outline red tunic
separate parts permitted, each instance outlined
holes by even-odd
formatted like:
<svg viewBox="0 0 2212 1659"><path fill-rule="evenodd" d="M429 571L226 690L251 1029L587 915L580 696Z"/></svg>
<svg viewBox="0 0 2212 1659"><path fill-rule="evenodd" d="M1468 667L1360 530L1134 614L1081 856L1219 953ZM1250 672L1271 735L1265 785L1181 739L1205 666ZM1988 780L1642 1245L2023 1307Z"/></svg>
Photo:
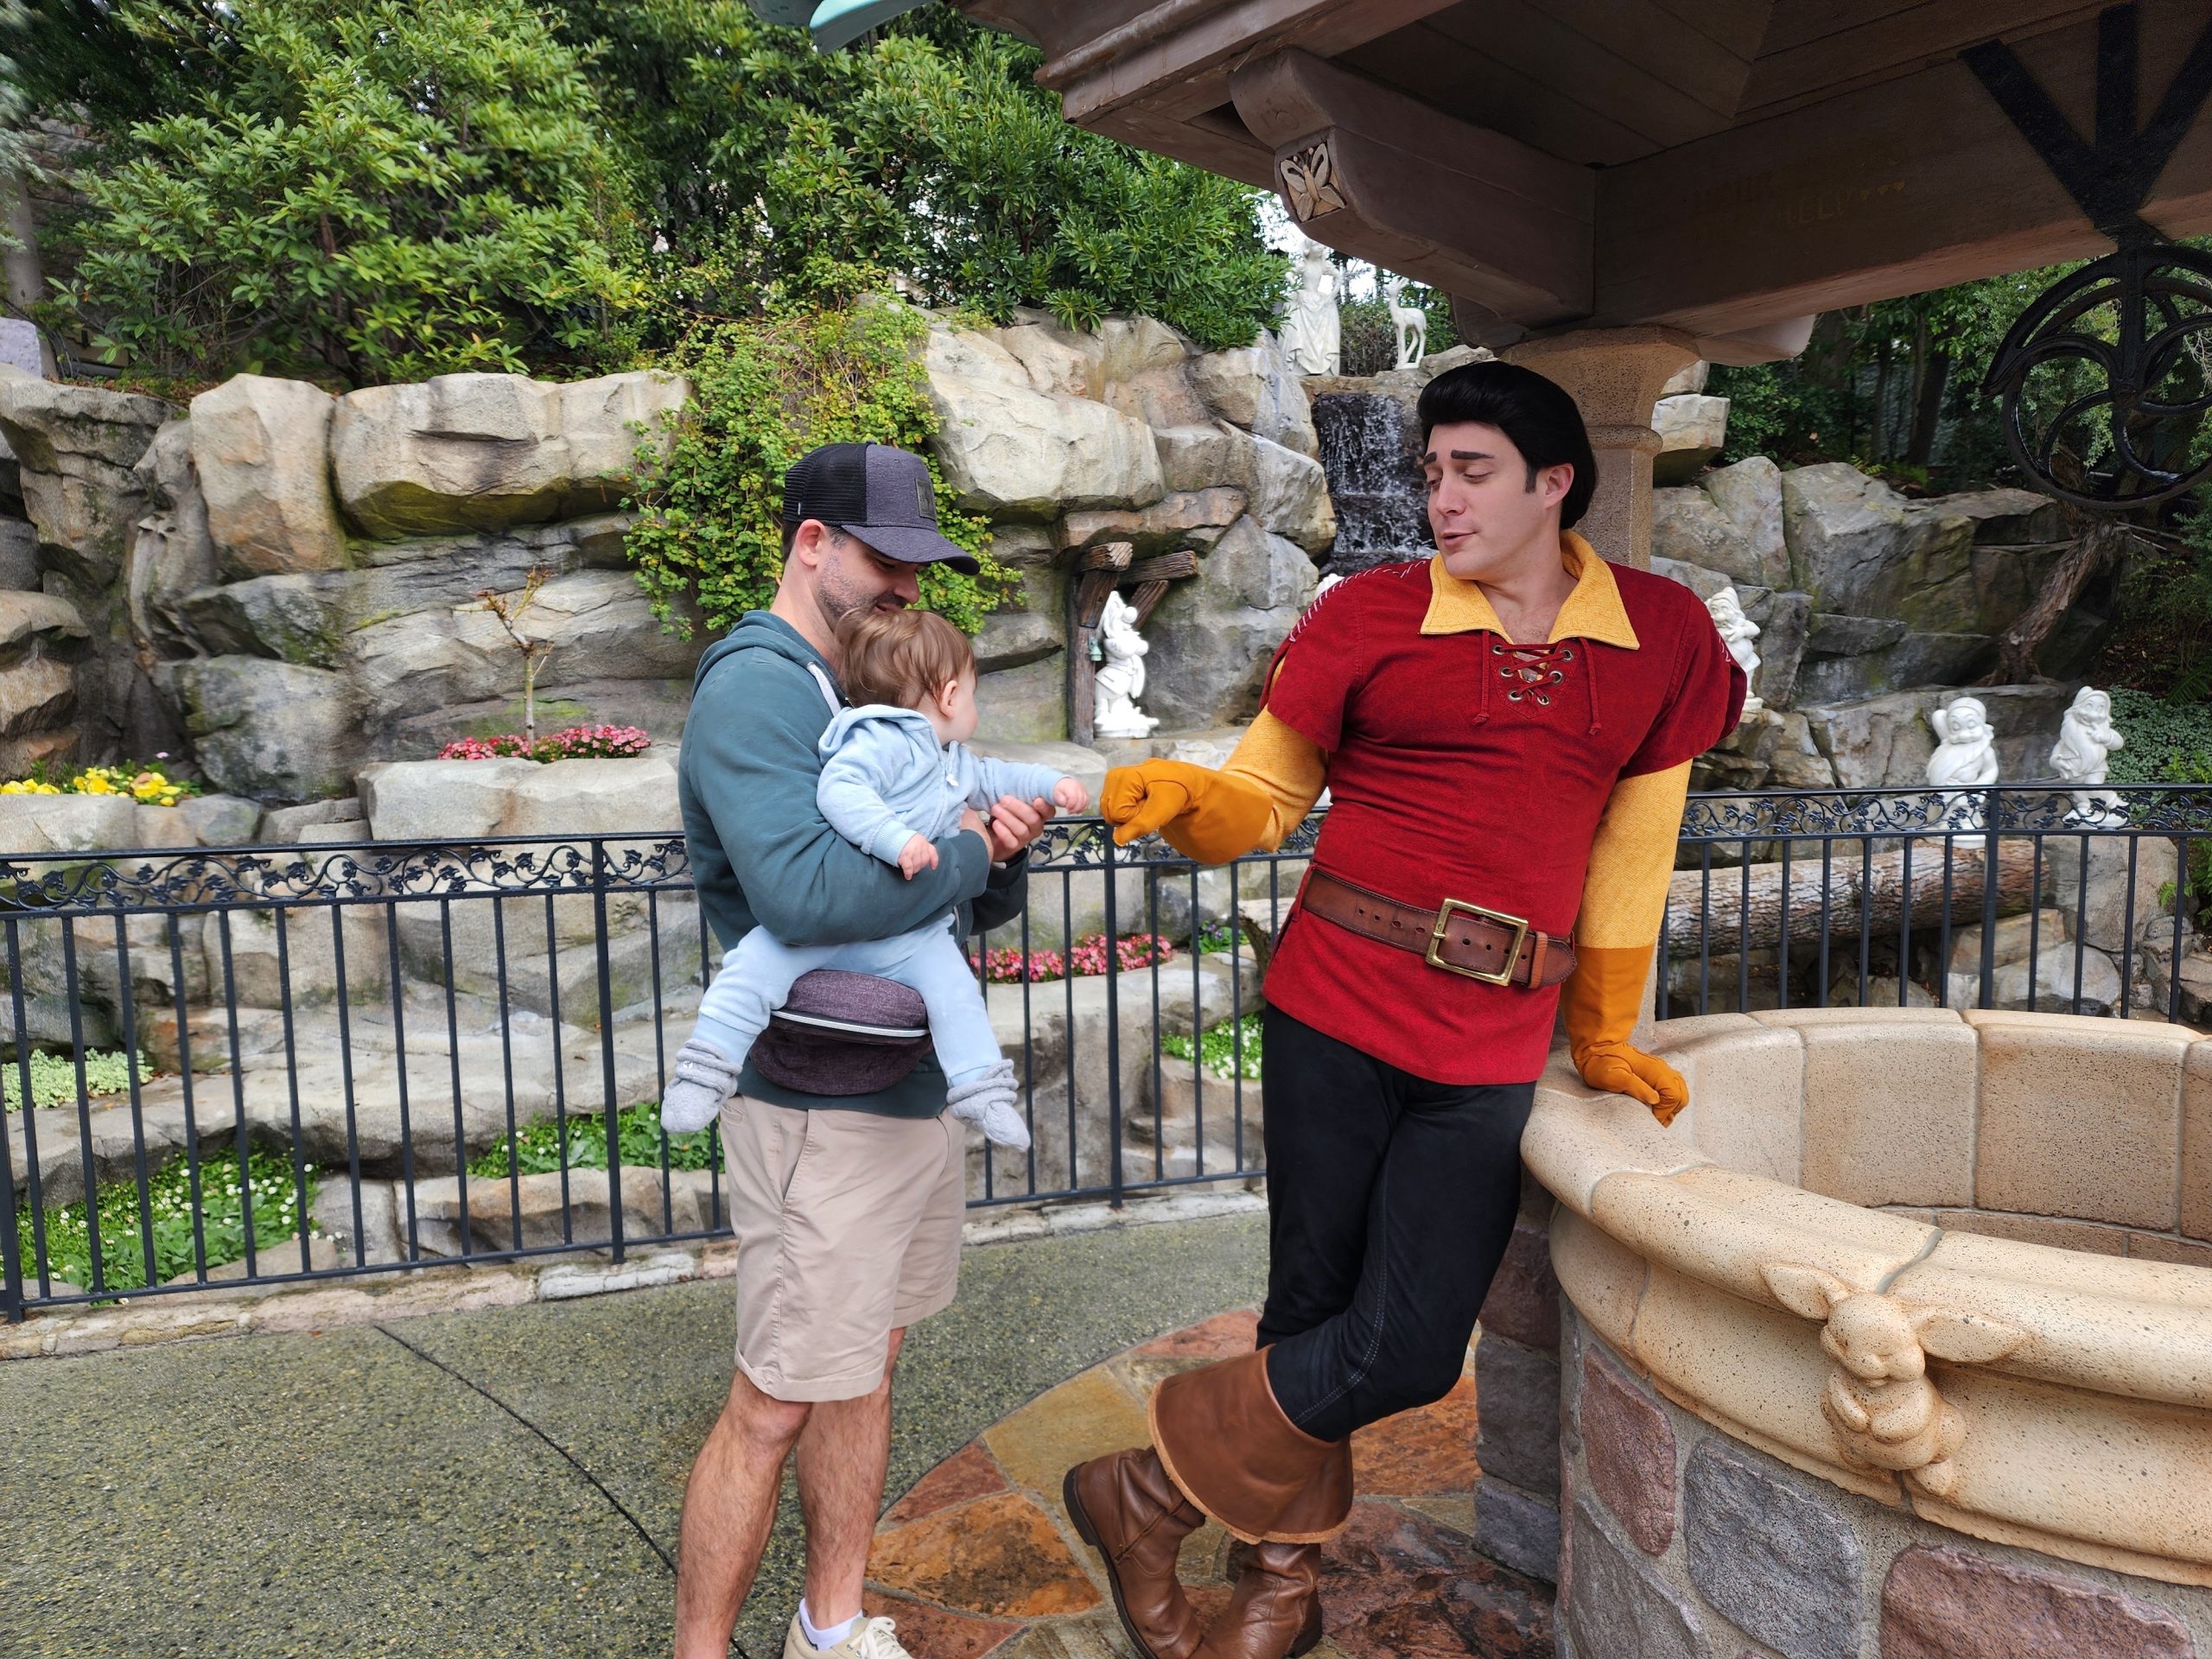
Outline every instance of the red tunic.
<svg viewBox="0 0 2212 1659"><path fill-rule="evenodd" d="M1380 567L1338 584L1308 613L1280 651L1265 709L1325 752L1331 806L1314 854L1314 867L1404 902L1432 909L1450 897L1519 916L1555 936L1573 931L1594 835L1617 780L1681 765L1719 741L1737 716L1743 680L1703 604L1683 585L1590 556L1548 645L1518 646L1506 641L1478 588L1444 575L1440 563ZM1490 986L1430 966L1420 957L1294 910L1268 971L1266 997L1286 1014L1421 1077L1455 1084L1517 1083L1540 1075L1550 1045L1559 992Z"/></svg>

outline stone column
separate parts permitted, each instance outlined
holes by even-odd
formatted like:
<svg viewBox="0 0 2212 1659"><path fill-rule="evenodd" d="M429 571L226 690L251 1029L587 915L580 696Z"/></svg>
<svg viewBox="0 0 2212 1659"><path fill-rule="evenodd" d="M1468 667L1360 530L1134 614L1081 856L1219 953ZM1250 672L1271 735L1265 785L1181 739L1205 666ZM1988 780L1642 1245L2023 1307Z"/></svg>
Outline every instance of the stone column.
<svg viewBox="0 0 2212 1659"><path fill-rule="evenodd" d="M1652 462L1661 441L1651 425L1654 406L1667 381L1700 359L1690 336L1669 327L1641 326L1576 331L1517 344L1503 355L1557 382L1574 397L1586 423L1598 463L1597 492L1580 530L1602 556L1646 570L1650 566Z"/></svg>
<svg viewBox="0 0 2212 1659"><path fill-rule="evenodd" d="M1652 462L1662 442L1651 424L1655 404L1669 380L1700 359L1690 335L1656 325L1579 330L1520 343L1503 353L1506 359L1533 369L1564 386L1582 411L1598 463L1598 488L1579 531L1607 559L1648 570L1651 563ZM1642 1013L1631 1039L1639 1048L1652 1046L1656 983L1647 983Z"/></svg>

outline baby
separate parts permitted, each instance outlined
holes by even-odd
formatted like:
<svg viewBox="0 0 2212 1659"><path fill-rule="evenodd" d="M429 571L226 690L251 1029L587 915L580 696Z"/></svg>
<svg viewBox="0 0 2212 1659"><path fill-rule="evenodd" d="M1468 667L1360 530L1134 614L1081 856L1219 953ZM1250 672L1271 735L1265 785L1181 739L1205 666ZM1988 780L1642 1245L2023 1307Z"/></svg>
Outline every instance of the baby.
<svg viewBox="0 0 2212 1659"><path fill-rule="evenodd" d="M851 615L838 627L845 684L857 705L840 711L823 734L817 804L830 825L863 852L898 868L907 880L938 863L935 840L955 832L965 807L986 813L1001 797L1049 798L1060 810L1082 811L1089 799L1081 784L1046 768L976 757L963 746L977 728L976 664L969 640L944 619L924 611L868 612ZM704 993L695 1032L679 1052L660 1115L670 1133L702 1129L733 1095L750 1048L800 975L825 966L878 976L911 986L923 999L952 1116L978 1126L992 1142L1024 1150L1031 1141L1017 1102L1014 1069L997 1047L979 985L945 916L910 931L881 940L836 945L789 946L757 925L725 956L721 971Z"/></svg>

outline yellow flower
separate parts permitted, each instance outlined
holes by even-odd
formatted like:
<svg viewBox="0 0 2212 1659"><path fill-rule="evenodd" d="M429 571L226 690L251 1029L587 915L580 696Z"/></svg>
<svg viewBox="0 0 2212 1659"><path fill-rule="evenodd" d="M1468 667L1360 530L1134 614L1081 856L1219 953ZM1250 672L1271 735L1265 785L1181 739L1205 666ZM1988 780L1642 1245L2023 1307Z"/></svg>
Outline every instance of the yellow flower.
<svg viewBox="0 0 2212 1659"><path fill-rule="evenodd" d="M103 795L113 792L106 778L97 771L90 771L81 775L77 781L77 787L79 792L98 795Z"/></svg>

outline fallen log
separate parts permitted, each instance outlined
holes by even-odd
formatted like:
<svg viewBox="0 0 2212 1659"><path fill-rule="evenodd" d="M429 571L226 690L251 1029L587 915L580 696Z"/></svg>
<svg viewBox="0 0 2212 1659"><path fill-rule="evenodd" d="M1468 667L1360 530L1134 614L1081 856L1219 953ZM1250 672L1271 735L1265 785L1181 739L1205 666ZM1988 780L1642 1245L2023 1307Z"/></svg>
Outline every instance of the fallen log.
<svg viewBox="0 0 2212 1659"><path fill-rule="evenodd" d="M1909 906L1911 928L1937 925L1948 913L1955 926L1983 920L1985 841L1926 839L1862 859L1861 842L1842 838L1833 842L1825 869L1820 850L1790 859L1786 888L1788 936L1792 943L1817 942L1822 934L1824 889L1827 933L1831 940L1857 938L1864 925L1874 940L1894 939ZM1677 870L1672 876L1666 912L1665 953L1672 960L1698 957L1708 936L1713 954L1777 947L1783 940L1785 898L1782 862L1743 867L1715 865L1708 874L1700 868ZM2001 840L1997 862L1997 914L2019 914L2037 902L2035 845L2028 837ZM2055 883L2050 860L2043 860L2043 883L2046 895Z"/></svg>

